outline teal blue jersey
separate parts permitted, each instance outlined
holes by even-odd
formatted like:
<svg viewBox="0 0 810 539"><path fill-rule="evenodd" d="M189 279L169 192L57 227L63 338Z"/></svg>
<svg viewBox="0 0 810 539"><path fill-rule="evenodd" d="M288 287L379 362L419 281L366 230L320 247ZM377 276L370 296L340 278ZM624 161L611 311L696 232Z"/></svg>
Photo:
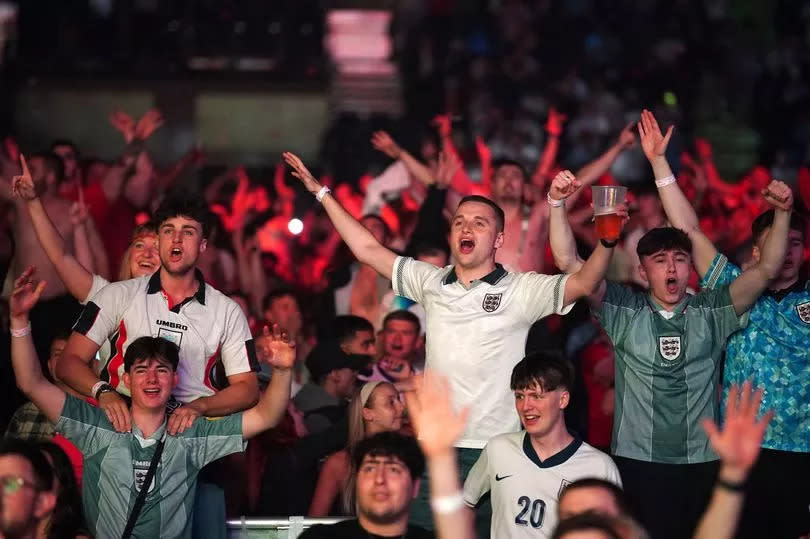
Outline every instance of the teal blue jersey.
<svg viewBox="0 0 810 539"><path fill-rule="evenodd" d="M102 410L68 394L56 429L79 448L84 456L82 498L85 517L92 535L99 538L121 537L130 512L141 489L156 447L166 428L166 422L147 439L133 423L132 433L120 433L115 430ZM160 462L152 482L132 536L136 538L163 538L190 537L190 526L198 472L205 465L224 456L243 450L242 427L242 414L238 413L222 418L200 418L188 429L178 436L167 436Z"/></svg>

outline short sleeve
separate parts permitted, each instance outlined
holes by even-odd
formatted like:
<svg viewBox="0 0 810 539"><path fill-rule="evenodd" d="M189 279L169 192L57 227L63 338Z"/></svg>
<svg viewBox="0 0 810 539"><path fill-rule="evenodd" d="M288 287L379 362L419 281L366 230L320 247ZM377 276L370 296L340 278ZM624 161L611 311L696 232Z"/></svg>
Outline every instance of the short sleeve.
<svg viewBox="0 0 810 539"><path fill-rule="evenodd" d="M126 285L131 281L124 281L107 285L100 290L87 302L73 327L73 331L81 334L101 346L105 341L115 330L119 324L126 308L133 300L133 292L132 287Z"/></svg>
<svg viewBox="0 0 810 539"><path fill-rule="evenodd" d="M475 507L483 496L491 489L490 485L487 446L481 452L478 459L470 470L464 483L463 490L463 497L465 504L471 507Z"/></svg>
<svg viewBox="0 0 810 539"><path fill-rule="evenodd" d="M227 306L226 326L221 344L220 355L226 376L250 372L258 372L260 368L256 353L255 343L252 337L247 320L238 305L234 302L229 302Z"/></svg>
<svg viewBox="0 0 810 539"><path fill-rule="evenodd" d="M110 283L110 282L101 276L93 273L91 288L86 297L81 303L84 305L88 303L98 292Z"/></svg>
<svg viewBox="0 0 810 539"><path fill-rule="evenodd" d="M527 321L531 323L555 313L562 315L567 314L573 307L573 303L567 306L564 305L564 295L566 283L570 276L566 274L546 275L531 272L519 275L519 284L517 290L522 302L524 315Z"/></svg>
<svg viewBox="0 0 810 539"><path fill-rule="evenodd" d="M703 291L695 297L694 305L704 309L710 314L712 325L713 336L716 342L724 342L730 335L746 325L747 315L738 316L734 307L730 294L728 284L715 289L708 289Z"/></svg>
<svg viewBox="0 0 810 539"><path fill-rule="evenodd" d="M60 418L56 424L55 430L73 443L82 453L87 458L100 451L107 448L118 435L102 410L84 401L66 393L64 406Z"/></svg>
<svg viewBox="0 0 810 539"><path fill-rule="evenodd" d="M594 309L594 313L614 344L620 340L624 331L628 329L627 324L628 319L633 316L638 309L647 307L643 294L636 292L629 287L608 281L603 299L599 309Z"/></svg>
<svg viewBox="0 0 810 539"><path fill-rule="evenodd" d="M604 456L606 463L605 479L610 482L620 487L623 486L620 474L618 469L616 465L613 460L609 456L605 454Z"/></svg>
<svg viewBox="0 0 810 539"><path fill-rule="evenodd" d="M395 292L398 296L403 296L419 303L423 303L424 293L424 288L431 278L437 278L445 269L435 267L431 264L419 261L409 257L400 257L396 257L391 278L392 285Z"/></svg>
<svg viewBox="0 0 810 539"><path fill-rule="evenodd" d="M231 454L243 451L247 442L243 440L242 429L242 412L223 417L215 418L202 417L197 419L192 426L179 436L188 447L193 465L200 469L210 462Z"/></svg>
<svg viewBox="0 0 810 539"><path fill-rule="evenodd" d="M713 289L722 286L731 284L742 272L740 268L731 263L725 255L718 253L712 262L709 269L700 282L700 288Z"/></svg>

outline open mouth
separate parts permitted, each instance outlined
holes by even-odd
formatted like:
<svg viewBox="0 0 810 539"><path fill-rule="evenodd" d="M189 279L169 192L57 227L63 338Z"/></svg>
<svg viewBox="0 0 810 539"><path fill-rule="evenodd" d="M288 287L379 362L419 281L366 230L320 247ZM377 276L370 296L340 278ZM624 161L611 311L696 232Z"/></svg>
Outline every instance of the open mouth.
<svg viewBox="0 0 810 539"><path fill-rule="evenodd" d="M460 239L459 249L460 253L464 254L468 254L472 252L475 246L475 242L471 239Z"/></svg>
<svg viewBox="0 0 810 539"><path fill-rule="evenodd" d="M178 261L183 258L182 257L182 250L179 248L172 248L170 252L170 260L174 261Z"/></svg>
<svg viewBox="0 0 810 539"><path fill-rule="evenodd" d="M149 389L144 389L144 394L152 396L156 396L160 394L160 388L147 388Z"/></svg>
<svg viewBox="0 0 810 539"><path fill-rule="evenodd" d="M156 266L155 264L149 261L140 261L137 263L137 267L145 272L151 273L155 270Z"/></svg>
<svg viewBox="0 0 810 539"><path fill-rule="evenodd" d="M672 294L677 293L678 289L678 284L676 279L671 277L666 279L666 286L667 292Z"/></svg>
<svg viewBox="0 0 810 539"><path fill-rule="evenodd" d="M524 415L523 418L524 425L531 425L539 421L540 417L539 415Z"/></svg>

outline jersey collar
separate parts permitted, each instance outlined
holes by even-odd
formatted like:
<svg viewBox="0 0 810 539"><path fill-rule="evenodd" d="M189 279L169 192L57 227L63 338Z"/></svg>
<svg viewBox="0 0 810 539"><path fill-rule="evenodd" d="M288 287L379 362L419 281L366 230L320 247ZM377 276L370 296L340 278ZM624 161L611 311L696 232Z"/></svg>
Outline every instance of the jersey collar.
<svg viewBox="0 0 810 539"><path fill-rule="evenodd" d="M810 280L802 282L801 278L791 286L781 290L775 291L768 289L763 294L774 298L778 302L780 302L791 293L796 292L801 292L806 290L810 290Z"/></svg>
<svg viewBox="0 0 810 539"><path fill-rule="evenodd" d="M508 273L501 264L496 263L494 270L481 278L474 281L482 281L488 284L493 285L498 284L496 283ZM448 285L458 281L458 279L454 265L445 277L442 282L443 285Z"/></svg>
<svg viewBox="0 0 810 539"><path fill-rule="evenodd" d="M550 468L562 464L572 457L583 443L582 439L575 435L571 443L560 451L543 461L538 456L531 442L529 434L525 433L523 441L523 450L526 456L540 468Z"/></svg>
<svg viewBox="0 0 810 539"><path fill-rule="evenodd" d="M198 289L193 296L187 298L178 305L182 305L186 303L192 298L197 300L201 305L205 305L205 281L202 272L197 268L195 268L195 276L199 283ZM147 294L154 294L162 291L162 286L160 276L160 270L158 270L150 277L147 288Z"/></svg>

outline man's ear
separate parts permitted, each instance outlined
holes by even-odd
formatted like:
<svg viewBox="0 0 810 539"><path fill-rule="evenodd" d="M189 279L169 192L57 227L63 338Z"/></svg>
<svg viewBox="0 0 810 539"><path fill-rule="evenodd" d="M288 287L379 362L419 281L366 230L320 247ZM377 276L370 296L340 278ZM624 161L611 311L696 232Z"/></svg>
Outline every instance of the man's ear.
<svg viewBox="0 0 810 539"><path fill-rule="evenodd" d="M649 278L648 278L646 270L644 268L643 264L639 264L638 268L640 277L649 283Z"/></svg>
<svg viewBox="0 0 810 539"><path fill-rule="evenodd" d="M495 240L494 247L496 249L501 248L504 242L504 232L502 231L497 233Z"/></svg>
<svg viewBox="0 0 810 539"><path fill-rule="evenodd" d="M570 401L570 392L566 390L561 394L560 399L560 409L565 409L568 405Z"/></svg>
<svg viewBox="0 0 810 539"><path fill-rule="evenodd" d="M129 372L124 372L122 379L127 388L132 389L130 382L131 382L131 376Z"/></svg>
<svg viewBox="0 0 810 539"><path fill-rule="evenodd" d="M203 239L201 242L199 250L200 253L202 253L206 250L207 246L207 239Z"/></svg>

